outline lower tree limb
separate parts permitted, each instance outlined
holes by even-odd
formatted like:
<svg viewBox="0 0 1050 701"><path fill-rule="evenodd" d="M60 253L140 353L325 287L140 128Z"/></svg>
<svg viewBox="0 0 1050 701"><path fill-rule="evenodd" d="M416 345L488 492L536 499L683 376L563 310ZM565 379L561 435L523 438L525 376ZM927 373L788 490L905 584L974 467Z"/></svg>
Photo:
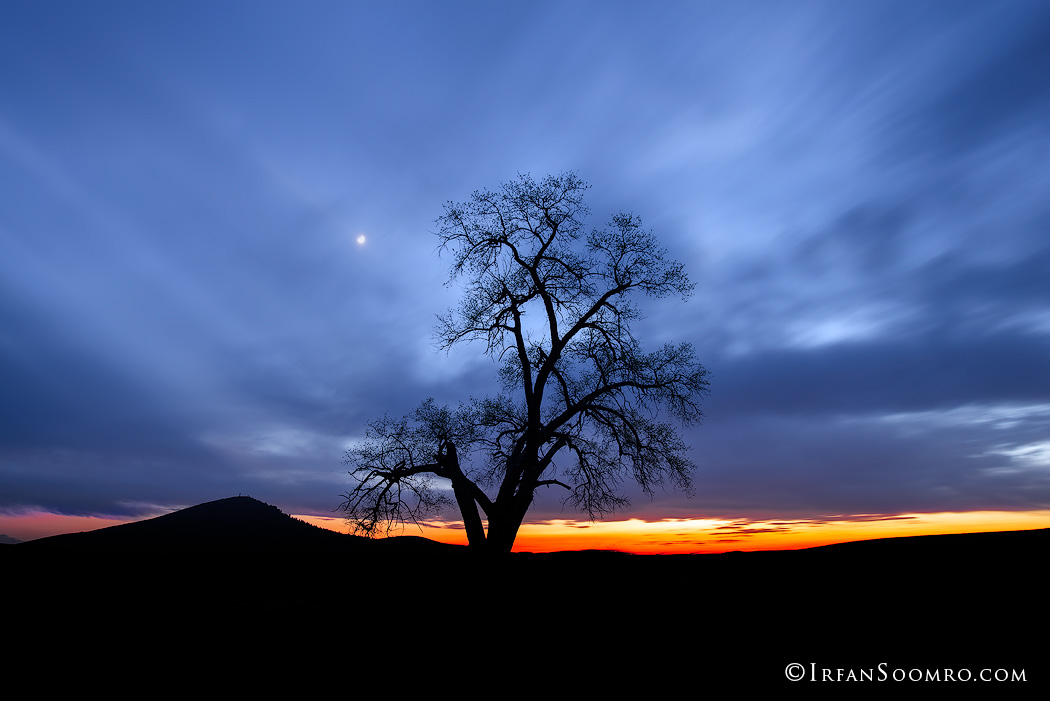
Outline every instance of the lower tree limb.
<svg viewBox="0 0 1050 701"><path fill-rule="evenodd" d="M486 536L477 504L473 496L471 484L453 480L453 487L454 494L463 519L470 549L484 549L486 544Z"/></svg>

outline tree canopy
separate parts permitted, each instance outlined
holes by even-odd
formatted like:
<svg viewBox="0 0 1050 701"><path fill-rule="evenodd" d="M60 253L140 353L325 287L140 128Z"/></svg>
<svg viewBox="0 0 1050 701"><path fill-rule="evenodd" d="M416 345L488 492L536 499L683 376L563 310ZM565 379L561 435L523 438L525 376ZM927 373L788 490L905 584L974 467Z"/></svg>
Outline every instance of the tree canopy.
<svg viewBox="0 0 1050 701"><path fill-rule="evenodd" d="M646 353L630 327L640 317L636 297L689 296L694 287L680 265L672 260L632 213L617 213L605 228L584 231L586 184L573 172L535 180L524 174L493 191L479 190L465 203L448 202L438 222L441 251L451 256L450 283L463 286L461 305L441 316L435 331L439 347L449 351L459 344L479 341L499 366L500 393L483 399L470 399L454 408L426 400L414 412L397 420L386 416L370 424L365 441L347 451L354 483L341 505L356 532L370 534L432 516L454 500L461 513L471 549L508 553L539 487L562 488L569 503L593 520L628 505L620 484L630 477L649 495L661 484L690 492L693 467L677 428L702 420L700 400L708 391L708 374L689 343L670 344Z"/></svg>

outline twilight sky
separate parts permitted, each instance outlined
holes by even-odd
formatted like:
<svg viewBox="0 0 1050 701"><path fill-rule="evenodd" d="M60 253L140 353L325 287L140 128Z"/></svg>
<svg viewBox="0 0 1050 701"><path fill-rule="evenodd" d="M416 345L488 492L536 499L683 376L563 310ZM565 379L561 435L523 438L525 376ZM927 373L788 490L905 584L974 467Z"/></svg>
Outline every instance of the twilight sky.
<svg viewBox="0 0 1050 701"><path fill-rule="evenodd" d="M473 348L438 354L430 334L436 315L459 301L432 232L443 205L527 172L537 177L572 169L590 183L591 226L601 227L620 209L637 213L698 284L694 298L646 304L640 337L652 348L665 341L691 341L713 376L705 425L686 434L698 465L695 499L672 493L637 499L625 517L813 518L918 512L1050 509L1050 5L1041 1L829 2L41 2L0 4L0 511L135 517L243 493L276 505L287 513L329 515L349 485L342 453L373 417L407 412L428 396L450 403L495 391L495 365ZM534 507L532 518L572 518L553 491Z"/></svg>

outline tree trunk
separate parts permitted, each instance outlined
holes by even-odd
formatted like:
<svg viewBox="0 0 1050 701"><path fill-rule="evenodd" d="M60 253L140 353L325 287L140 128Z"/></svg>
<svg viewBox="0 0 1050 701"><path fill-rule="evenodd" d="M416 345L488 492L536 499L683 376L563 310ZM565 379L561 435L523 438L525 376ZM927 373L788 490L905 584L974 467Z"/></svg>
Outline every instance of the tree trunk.
<svg viewBox="0 0 1050 701"><path fill-rule="evenodd" d="M504 555L511 551L520 523L516 524L501 519L496 521L490 520L486 550L489 554L496 555Z"/></svg>
<svg viewBox="0 0 1050 701"><path fill-rule="evenodd" d="M510 553L531 500L525 502L524 509L520 503L521 499L516 497L510 505L490 515L486 551L490 555L498 556Z"/></svg>

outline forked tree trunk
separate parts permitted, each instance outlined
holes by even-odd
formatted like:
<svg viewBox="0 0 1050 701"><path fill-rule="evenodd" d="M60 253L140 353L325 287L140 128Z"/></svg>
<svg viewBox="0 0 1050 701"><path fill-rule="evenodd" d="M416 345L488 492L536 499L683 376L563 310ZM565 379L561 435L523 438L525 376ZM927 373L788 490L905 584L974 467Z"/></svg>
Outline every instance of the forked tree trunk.
<svg viewBox="0 0 1050 701"><path fill-rule="evenodd" d="M485 552L490 555L499 556L510 553L531 501L525 502L523 506L520 499L515 499L509 506L489 515L488 532L485 545Z"/></svg>
<svg viewBox="0 0 1050 701"><path fill-rule="evenodd" d="M489 524L489 528L485 550L488 554L495 555L501 555L509 553L513 546L521 522L513 523L511 519L504 519L500 518L494 520L490 519Z"/></svg>

